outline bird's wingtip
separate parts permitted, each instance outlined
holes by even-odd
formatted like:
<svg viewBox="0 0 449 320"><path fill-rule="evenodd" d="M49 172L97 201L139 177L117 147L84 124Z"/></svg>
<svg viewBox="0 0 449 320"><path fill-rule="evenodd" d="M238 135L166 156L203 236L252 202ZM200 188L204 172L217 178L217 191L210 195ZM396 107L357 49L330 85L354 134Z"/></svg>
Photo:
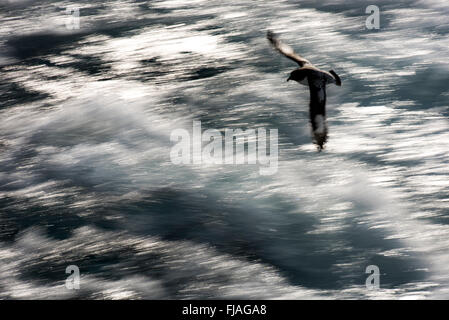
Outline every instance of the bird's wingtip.
<svg viewBox="0 0 449 320"><path fill-rule="evenodd" d="M334 70L330 70L329 73L333 75L335 79L335 83L337 86L341 86L342 82L340 77L338 75Z"/></svg>

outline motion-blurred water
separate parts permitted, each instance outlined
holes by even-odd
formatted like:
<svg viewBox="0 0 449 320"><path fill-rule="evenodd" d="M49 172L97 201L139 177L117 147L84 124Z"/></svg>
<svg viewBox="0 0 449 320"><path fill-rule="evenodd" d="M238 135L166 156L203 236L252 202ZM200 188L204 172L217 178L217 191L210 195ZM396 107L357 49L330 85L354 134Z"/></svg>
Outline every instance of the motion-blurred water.
<svg viewBox="0 0 449 320"><path fill-rule="evenodd" d="M449 294L449 37L449 4L444 0L406 1L253 1L177 0L161 1L0 1L0 295L3 299L130 298L244 298L293 299L322 298L447 298ZM170 162L170 133L177 128L191 129L193 120L201 120L203 128L279 129L279 169L275 175L261 176L256 165L175 165ZM299 53L324 70L335 69L343 81L343 87L328 87L329 140L324 151L318 154L310 136L307 88L285 80L296 65L271 49L264 35L270 28ZM365 29L366 6L378 4L381 18L379 31ZM65 289L67 265L78 265L81 273L80 291ZM377 265L380 270L380 290L369 291L365 286L367 265ZM80 8L80 29L68 30L66 8Z"/></svg>

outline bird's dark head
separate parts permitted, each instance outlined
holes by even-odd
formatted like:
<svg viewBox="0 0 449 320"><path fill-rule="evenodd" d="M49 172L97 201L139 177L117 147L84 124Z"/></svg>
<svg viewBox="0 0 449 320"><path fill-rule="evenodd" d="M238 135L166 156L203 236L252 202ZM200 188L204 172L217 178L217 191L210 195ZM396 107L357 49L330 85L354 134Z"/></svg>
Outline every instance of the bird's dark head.
<svg viewBox="0 0 449 320"><path fill-rule="evenodd" d="M295 70L291 72L289 78L288 77L287 81L293 80L299 82L300 82L306 79L307 75L307 74L306 70L298 69Z"/></svg>

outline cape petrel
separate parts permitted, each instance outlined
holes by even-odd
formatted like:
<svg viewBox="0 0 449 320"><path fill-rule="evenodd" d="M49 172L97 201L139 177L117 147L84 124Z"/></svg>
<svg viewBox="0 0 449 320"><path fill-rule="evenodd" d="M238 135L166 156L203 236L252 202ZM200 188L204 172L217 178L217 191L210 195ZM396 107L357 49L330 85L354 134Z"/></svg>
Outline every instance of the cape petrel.
<svg viewBox="0 0 449 320"><path fill-rule="evenodd" d="M322 150L327 139L326 108L326 85L333 83L341 87L341 79L332 69L328 72L322 70L316 67L306 59L295 53L291 47L283 43L269 30L267 33L267 38L276 50L288 58L298 63L299 67L290 73L290 75L287 81L292 80L296 81L301 84L309 86L310 96L310 103L309 108L310 120L312 127L314 141L317 145L320 152Z"/></svg>

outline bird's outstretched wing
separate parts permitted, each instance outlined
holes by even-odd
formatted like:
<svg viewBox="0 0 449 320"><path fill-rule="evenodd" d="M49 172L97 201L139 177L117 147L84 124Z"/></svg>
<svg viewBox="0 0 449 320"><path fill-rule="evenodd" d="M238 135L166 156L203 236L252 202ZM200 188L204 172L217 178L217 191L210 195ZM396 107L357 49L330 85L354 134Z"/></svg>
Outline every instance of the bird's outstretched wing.
<svg viewBox="0 0 449 320"><path fill-rule="evenodd" d="M293 49L289 46L283 43L275 36L273 32L269 31L267 33L267 38L274 47L277 50L282 54L288 58L298 63L300 67L303 67L304 65L311 64L308 60L302 57L295 53Z"/></svg>

